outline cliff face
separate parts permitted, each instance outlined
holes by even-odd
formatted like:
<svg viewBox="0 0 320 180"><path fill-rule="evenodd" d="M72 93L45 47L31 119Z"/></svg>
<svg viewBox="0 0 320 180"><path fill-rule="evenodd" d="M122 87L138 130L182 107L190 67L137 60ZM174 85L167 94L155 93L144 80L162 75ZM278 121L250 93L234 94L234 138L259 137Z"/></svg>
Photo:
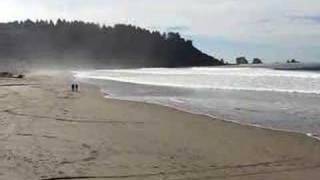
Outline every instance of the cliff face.
<svg viewBox="0 0 320 180"><path fill-rule="evenodd" d="M222 63L216 59L203 53L192 45L192 41L183 39L178 33L168 33L162 34L156 31L152 32L141 28L129 25L116 25L112 27L101 26L91 23L86 23L79 21L67 22L63 20L58 20L55 24L51 21L40 21L34 22L29 20L22 22L4 23L0 25L0 59L7 59L26 60L40 59L43 61L50 61L50 63L63 63L67 64L71 62L80 64L84 62L76 59L90 59L90 63L105 65L111 65L139 67L175 67L198 66L206 66L221 65Z"/></svg>

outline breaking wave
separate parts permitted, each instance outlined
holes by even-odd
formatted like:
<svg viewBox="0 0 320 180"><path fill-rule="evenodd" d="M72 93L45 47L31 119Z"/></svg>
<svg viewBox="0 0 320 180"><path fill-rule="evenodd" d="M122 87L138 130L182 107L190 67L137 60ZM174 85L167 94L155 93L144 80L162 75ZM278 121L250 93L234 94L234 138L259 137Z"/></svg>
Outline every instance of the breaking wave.
<svg viewBox="0 0 320 180"><path fill-rule="evenodd" d="M159 86L164 86L184 88L194 88L230 90L253 91L267 91L287 93L301 93L320 94L320 73L311 71L292 71L278 70L263 68L213 68L210 67L206 68L178 68L174 69L162 68L127 69L87 71L75 72L75 76L79 78L85 78L107 80L146 85Z"/></svg>

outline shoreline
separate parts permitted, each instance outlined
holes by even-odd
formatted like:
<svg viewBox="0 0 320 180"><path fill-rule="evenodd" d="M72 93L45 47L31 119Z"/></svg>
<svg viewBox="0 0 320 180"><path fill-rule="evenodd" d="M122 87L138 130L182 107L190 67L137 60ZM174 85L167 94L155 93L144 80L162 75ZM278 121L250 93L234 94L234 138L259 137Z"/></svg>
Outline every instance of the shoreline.
<svg viewBox="0 0 320 180"><path fill-rule="evenodd" d="M222 121L228 123L233 123L241 126L258 128L261 129L274 131L278 132L291 133L297 134L304 135L307 137L318 140L320 143L320 137L317 135L312 135L312 133L307 133L291 130L285 129L281 129L269 127L264 127L263 125L259 125L247 123L242 123L236 120L232 120L204 113L199 113L190 111L174 106L167 105L154 103L150 102L141 101L127 100L115 97L112 97L112 95L109 95L103 96L103 93L101 88L100 91L102 98L117 100L117 101L130 102L142 103L150 105L154 105L164 107L173 109L181 112L188 113L199 116L202 116L210 118L213 120L217 120ZM94 85L90 84L93 86L96 86Z"/></svg>
<svg viewBox="0 0 320 180"><path fill-rule="evenodd" d="M88 86L92 86L97 91L101 94L101 98L114 100L117 101L126 103L140 103L152 106L157 106L165 108L168 108L179 112L186 113L197 116L202 117L209 118L214 121L219 121L227 123L231 123L237 125L239 125L245 127L256 128L269 131L279 132L293 134L302 135L308 138L314 139L320 142L320 138L319 136L307 135L310 133L307 133L296 131L284 129L280 129L268 127L264 127L263 125L258 125L247 123L241 123L240 121L227 119L212 115L204 113L199 113L191 111L185 110L176 106L167 105L143 101L128 100L115 97L112 97L112 94L104 95L103 89L96 85L85 82L81 82Z"/></svg>
<svg viewBox="0 0 320 180"><path fill-rule="evenodd" d="M173 109L179 111L196 115L212 118L212 120L217 120L229 123L232 123L248 127L253 127L268 130L279 132L291 133L305 135L306 137L318 140L320 143L320 137L319 135L315 135L311 133L286 129L267 127L260 125L247 123L243 123L239 121L235 120L228 119L209 114L205 113L195 112L191 110L186 110L182 108L180 108L176 106L150 102L142 101L128 100L115 97L111 94L104 92L103 93L104 89L101 88L97 85L86 82L81 82L90 86L94 86L101 94L102 98L109 99L111 99L125 102L129 102L144 103L150 105L154 105Z"/></svg>

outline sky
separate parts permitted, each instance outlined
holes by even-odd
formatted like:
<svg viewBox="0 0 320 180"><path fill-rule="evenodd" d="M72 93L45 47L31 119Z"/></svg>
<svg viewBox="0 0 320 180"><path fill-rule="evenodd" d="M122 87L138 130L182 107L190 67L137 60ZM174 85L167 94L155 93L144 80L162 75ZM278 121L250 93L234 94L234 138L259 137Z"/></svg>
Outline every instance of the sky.
<svg viewBox="0 0 320 180"><path fill-rule="evenodd" d="M57 19L62 18L69 20L83 20L108 25L112 25L118 23L132 24L153 30L158 30L164 32L172 31L181 33L185 38L193 40L195 46L207 53L218 58L222 58L232 63L237 56L245 56L249 59L256 57L262 58L265 62L282 62L293 58L305 62L320 62L320 0L157 0L44 0L1 0L0 7L1 14L0 19L1 22L7 22L17 20Z"/></svg>

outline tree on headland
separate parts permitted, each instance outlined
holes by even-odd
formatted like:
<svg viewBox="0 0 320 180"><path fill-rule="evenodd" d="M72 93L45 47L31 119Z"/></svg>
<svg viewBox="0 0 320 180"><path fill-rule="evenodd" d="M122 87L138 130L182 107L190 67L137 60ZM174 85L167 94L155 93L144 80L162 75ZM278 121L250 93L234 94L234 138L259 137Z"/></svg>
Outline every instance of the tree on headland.
<svg viewBox="0 0 320 180"><path fill-rule="evenodd" d="M80 21L67 21L59 18L56 22L39 20L35 22L28 20L22 22L0 23L0 59L14 59L18 60L23 59L34 61L37 59L44 64L48 62L55 64L81 64L80 59L87 59L87 63L101 65L115 65L131 67L174 67L197 66L204 66L223 65L221 61L202 52L194 46L191 40L187 40L181 37L179 33L170 32L168 33L161 33L157 31L151 31L131 25L118 24L114 26L101 26L97 24Z"/></svg>
<svg viewBox="0 0 320 180"><path fill-rule="evenodd" d="M248 64L248 60L244 57L237 57L236 60L236 64L240 65L241 64Z"/></svg>
<svg viewBox="0 0 320 180"><path fill-rule="evenodd" d="M252 64L263 64L262 60L258 58L254 58L252 62Z"/></svg>

